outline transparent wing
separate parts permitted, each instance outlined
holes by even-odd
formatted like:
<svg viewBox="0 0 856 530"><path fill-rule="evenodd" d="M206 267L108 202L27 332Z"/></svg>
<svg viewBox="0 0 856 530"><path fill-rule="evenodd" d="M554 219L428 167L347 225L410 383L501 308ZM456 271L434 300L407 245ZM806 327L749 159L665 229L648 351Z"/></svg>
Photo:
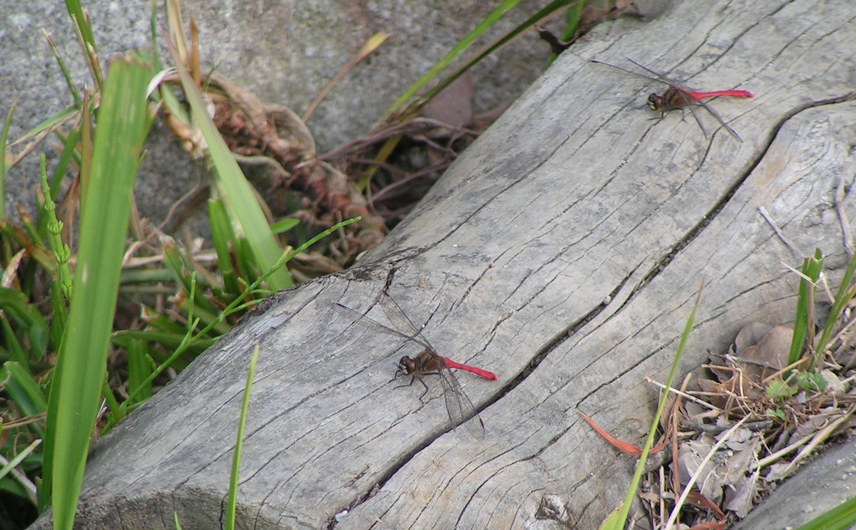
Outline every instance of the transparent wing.
<svg viewBox="0 0 856 530"><path fill-rule="evenodd" d="M742 140L733 128L731 128L715 110L710 106L705 103L705 102L695 98L693 98L696 104L700 105L716 119L736 140L742 143ZM699 121L697 117L696 116L696 121ZM690 108L692 111L692 106Z"/></svg>
<svg viewBox="0 0 856 530"><path fill-rule="evenodd" d="M688 106L695 119L705 135L707 136L706 132L700 120L693 109L693 105L698 105L702 107L714 117L735 139L742 143L742 140L733 128L731 128L715 110L703 101L696 98L683 88L679 88L680 84L664 75L636 62L629 58L626 59L630 62L654 76L661 81L678 88L688 101L694 102Z"/></svg>
<svg viewBox="0 0 856 530"><path fill-rule="evenodd" d="M705 138L707 138L707 134L706 130L703 125L694 108L695 104L689 104L688 107L693 117L704 134ZM691 98L690 101L697 102L701 102L695 98Z"/></svg>
<svg viewBox="0 0 856 530"><path fill-rule="evenodd" d="M379 302L387 317L396 329L410 338L419 342L433 351L434 349L420 331L406 315L400 307L388 293L383 289Z"/></svg>
<svg viewBox="0 0 856 530"><path fill-rule="evenodd" d="M424 348L431 348L428 344L422 342L421 333L415 336L406 334L403 330L392 329L390 327L380 323L362 313L337 302L335 306L337 310L353 319L355 324L371 329L375 331L414 342L420 345ZM390 321L395 325L397 323Z"/></svg>
<svg viewBox="0 0 856 530"><path fill-rule="evenodd" d="M433 356L436 360L435 365L440 367L438 374L441 381L447 411L453 429L464 423L470 433L478 440L484 439L485 433L484 425L475 408L454 375L449 369L444 358L440 356L400 307L384 289L380 298L379 302L388 320L396 329L384 325L359 312L337 302L336 307L351 316L355 322L384 333L415 342L425 348L425 354Z"/></svg>
<svg viewBox="0 0 856 530"><path fill-rule="evenodd" d="M680 86L680 83L677 82L660 73L642 65L631 59L627 57L626 58L628 61L652 75L656 79L662 82L672 86ZM640 74L623 70L636 75L640 75Z"/></svg>
<svg viewBox="0 0 856 530"><path fill-rule="evenodd" d="M485 430L483 422L478 415L474 406L470 400L466 395L454 375L449 369L445 367L445 363L441 363L442 368L439 375L443 386L445 403L447 410L453 429L464 423L471 435L478 440L483 440L485 436Z"/></svg>

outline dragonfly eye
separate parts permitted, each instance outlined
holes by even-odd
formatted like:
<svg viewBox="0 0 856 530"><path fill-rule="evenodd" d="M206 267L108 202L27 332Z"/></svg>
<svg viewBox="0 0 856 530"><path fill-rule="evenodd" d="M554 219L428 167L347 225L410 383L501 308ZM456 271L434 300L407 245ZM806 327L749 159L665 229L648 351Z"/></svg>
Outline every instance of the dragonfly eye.
<svg viewBox="0 0 856 530"><path fill-rule="evenodd" d="M404 356L399 360L398 367L398 374L403 375L412 375L416 370L416 361L408 356Z"/></svg>
<svg viewBox="0 0 856 530"><path fill-rule="evenodd" d="M659 110L662 108L662 104L663 100L658 94L652 92L649 96L647 101L648 105L651 110Z"/></svg>

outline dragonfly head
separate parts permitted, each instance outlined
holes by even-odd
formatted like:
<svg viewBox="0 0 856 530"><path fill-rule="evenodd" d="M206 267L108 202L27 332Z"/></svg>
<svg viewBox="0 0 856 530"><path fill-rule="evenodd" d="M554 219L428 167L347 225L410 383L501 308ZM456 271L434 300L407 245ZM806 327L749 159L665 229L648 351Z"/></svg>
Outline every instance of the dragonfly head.
<svg viewBox="0 0 856 530"><path fill-rule="evenodd" d="M662 97L656 93L651 93L648 98L647 101L649 108L654 111L662 110L664 102Z"/></svg>
<svg viewBox="0 0 856 530"><path fill-rule="evenodd" d="M417 371L417 364L415 360L408 356L402 356L397 365L398 369L395 376L403 376L414 375Z"/></svg>

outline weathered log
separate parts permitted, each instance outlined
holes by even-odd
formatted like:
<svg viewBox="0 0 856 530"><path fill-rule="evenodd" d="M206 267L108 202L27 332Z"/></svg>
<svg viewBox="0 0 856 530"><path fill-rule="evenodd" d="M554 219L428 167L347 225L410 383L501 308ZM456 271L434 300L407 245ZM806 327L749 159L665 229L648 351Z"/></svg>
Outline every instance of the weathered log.
<svg viewBox="0 0 856 530"><path fill-rule="evenodd" d="M241 469L240 528L594 528L621 501L636 459L616 453L574 413L581 409L620 439L641 440L659 395L643 378L664 380L702 277L707 283L682 369L691 371L707 360L707 350L723 351L746 322L786 323L793 319L798 278L784 266L796 266L816 247L823 249L833 286L847 260L841 212L856 216L852 187L856 136L854 4L845 0L730 3L673 2L659 17L605 26L566 52L530 90L457 161L414 212L357 269L277 294L264 311L254 313L150 401L97 444L88 466L78 522L88 528L172 528L174 512L185 529L219 527L248 357L254 344L261 346ZM451 432L436 381L422 403L416 389L394 389L395 340L362 329L334 307L336 302L364 310L386 286L442 354L497 372L499 383L458 375L486 423L487 439L478 442L463 429ZM740 144L708 116L701 115L708 137L692 119L675 112L656 122L643 103L653 84L587 61L592 58L623 65L627 56L697 87L751 89L755 100L718 100L713 103L744 140ZM547 499L563 505L567 517L552 517L538 507ZM790 248L761 214L761 209L794 246Z"/></svg>

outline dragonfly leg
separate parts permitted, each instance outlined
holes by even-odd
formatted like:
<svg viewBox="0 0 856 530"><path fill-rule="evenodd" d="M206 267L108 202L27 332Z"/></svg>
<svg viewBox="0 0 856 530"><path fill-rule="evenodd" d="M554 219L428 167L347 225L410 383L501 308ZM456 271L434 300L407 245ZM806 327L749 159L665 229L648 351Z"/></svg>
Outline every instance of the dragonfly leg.
<svg viewBox="0 0 856 530"><path fill-rule="evenodd" d="M655 116L648 119L654 121L656 121L658 123L664 119L666 115L666 113L662 111L661 111L659 116Z"/></svg>
<svg viewBox="0 0 856 530"><path fill-rule="evenodd" d="M425 388L419 399L421 401L428 392L428 388L424 381L420 378L414 375L411 379L410 383L406 384L399 385L393 388L403 388L410 387L416 380ZM431 375L430 373L426 375Z"/></svg>

